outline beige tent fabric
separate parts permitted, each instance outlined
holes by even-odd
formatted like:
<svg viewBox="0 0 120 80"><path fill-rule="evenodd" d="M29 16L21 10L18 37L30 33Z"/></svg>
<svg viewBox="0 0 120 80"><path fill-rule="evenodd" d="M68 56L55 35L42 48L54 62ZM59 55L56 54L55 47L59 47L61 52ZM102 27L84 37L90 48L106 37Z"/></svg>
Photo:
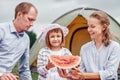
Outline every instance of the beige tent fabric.
<svg viewBox="0 0 120 80"><path fill-rule="evenodd" d="M53 23L57 23L63 26L64 26L68 27L69 31L69 33L66 37L65 40L66 42L65 47L69 49L70 49L74 56L75 55L79 55L80 49L81 46L85 43L91 40L90 39L90 38L88 33L86 29L87 29L87 20L90 14L95 11L98 11L98 9L90 8L78 8L73 10L72 10L67 13L66 13L55 20L54 19ZM35 60L37 59L37 54L38 56L39 49L45 46L44 41L41 40L41 36L40 36L33 46L30 52L30 65L35 66L37 65L35 64L37 64ZM113 36L113 39L120 43L120 24L118 24L118 22L108 14L111 24L110 24L109 28Z"/></svg>

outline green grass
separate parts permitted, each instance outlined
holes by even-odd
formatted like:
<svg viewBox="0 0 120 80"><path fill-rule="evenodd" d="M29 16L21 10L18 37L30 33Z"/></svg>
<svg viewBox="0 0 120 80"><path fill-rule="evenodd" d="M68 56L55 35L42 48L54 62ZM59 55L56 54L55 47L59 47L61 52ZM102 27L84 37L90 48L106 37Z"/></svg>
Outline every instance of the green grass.
<svg viewBox="0 0 120 80"><path fill-rule="evenodd" d="M32 73L32 80L38 80L38 74L36 73Z"/></svg>
<svg viewBox="0 0 120 80"><path fill-rule="evenodd" d="M12 72L14 75L19 75L18 70L18 65L17 63ZM38 78L38 74L37 73L33 73L32 71L31 76L32 74L32 80L37 80ZM22 80L20 78L17 80Z"/></svg>

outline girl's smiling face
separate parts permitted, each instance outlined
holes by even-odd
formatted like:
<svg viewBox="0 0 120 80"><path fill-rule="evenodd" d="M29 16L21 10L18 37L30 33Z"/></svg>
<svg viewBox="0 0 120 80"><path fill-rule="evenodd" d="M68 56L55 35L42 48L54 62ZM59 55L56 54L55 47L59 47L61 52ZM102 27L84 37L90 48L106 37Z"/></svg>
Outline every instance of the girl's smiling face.
<svg viewBox="0 0 120 80"><path fill-rule="evenodd" d="M53 48L57 47L55 48L61 47L62 39L62 34L59 30L58 32L51 32L49 35L49 40L51 47L55 47Z"/></svg>

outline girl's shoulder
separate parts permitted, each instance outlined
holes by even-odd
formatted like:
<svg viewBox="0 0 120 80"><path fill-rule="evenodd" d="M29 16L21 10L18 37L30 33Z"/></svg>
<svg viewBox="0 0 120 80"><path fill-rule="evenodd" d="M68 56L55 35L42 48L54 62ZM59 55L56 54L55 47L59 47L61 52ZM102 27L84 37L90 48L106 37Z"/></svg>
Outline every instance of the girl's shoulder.
<svg viewBox="0 0 120 80"><path fill-rule="evenodd" d="M38 54L41 55L50 55L51 53L50 49L46 47L40 49Z"/></svg>
<svg viewBox="0 0 120 80"><path fill-rule="evenodd" d="M42 52L50 52L50 49L48 47L44 47L40 49L39 52L39 53Z"/></svg>
<svg viewBox="0 0 120 80"><path fill-rule="evenodd" d="M62 50L67 51L69 51L69 49L63 47Z"/></svg>
<svg viewBox="0 0 120 80"><path fill-rule="evenodd" d="M44 47L39 50L45 51L43 50L51 50L47 47Z"/></svg>
<svg viewBox="0 0 120 80"><path fill-rule="evenodd" d="M72 55L72 54L69 49L63 47L62 50L64 51L64 55Z"/></svg>

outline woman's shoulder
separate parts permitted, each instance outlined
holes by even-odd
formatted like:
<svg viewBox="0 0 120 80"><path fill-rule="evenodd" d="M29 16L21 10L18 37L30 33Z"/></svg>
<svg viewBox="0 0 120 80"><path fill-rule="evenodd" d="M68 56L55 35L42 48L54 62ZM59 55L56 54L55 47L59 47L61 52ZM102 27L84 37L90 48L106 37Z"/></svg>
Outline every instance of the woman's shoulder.
<svg viewBox="0 0 120 80"><path fill-rule="evenodd" d="M83 44L81 48L87 48L91 47L94 43L95 42L91 41L89 42L88 42L84 44Z"/></svg>
<svg viewBox="0 0 120 80"><path fill-rule="evenodd" d="M113 46L119 46L120 48L120 44L117 42L113 40L110 40L110 45Z"/></svg>
<svg viewBox="0 0 120 80"><path fill-rule="evenodd" d="M72 54L68 48L64 48L63 46L62 50L64 51L64 55L72 55Z"/></svg>

